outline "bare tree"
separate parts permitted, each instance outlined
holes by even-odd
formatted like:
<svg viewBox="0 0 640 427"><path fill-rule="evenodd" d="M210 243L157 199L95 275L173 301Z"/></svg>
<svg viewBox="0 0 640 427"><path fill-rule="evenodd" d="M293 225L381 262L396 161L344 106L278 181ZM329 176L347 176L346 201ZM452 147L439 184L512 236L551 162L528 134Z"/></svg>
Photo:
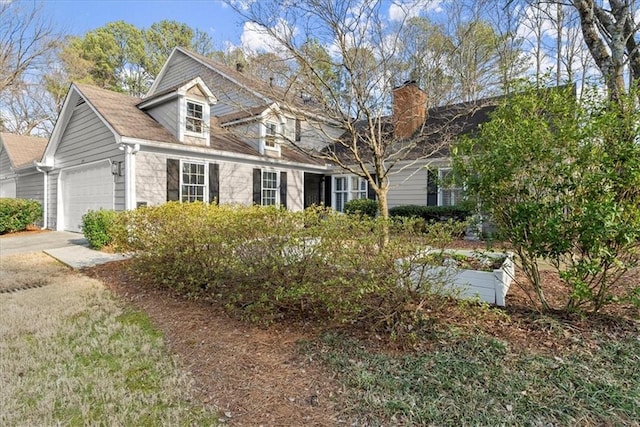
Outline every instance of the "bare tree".
<svg viewBox="0 0 640 427"><path fill-rule="evenodd" d="M544 9L550 4L567 6L572 8L577 14L584 43L600 73L608 90L609 97L613 100L620 100L622 95L628 92L631 87L640 88L640 24L638 20L640 5L637 0L527 0L523 3L534 5ZM508 0L510 5L518 0Z"/></svg>
<svg viewBox="0 0 640 427"><path fill-rule="evenodd" d="M40 66L57 47L61 37L57 32L53 24L43 13L39 3L11 1L1 1L0 6L0 93L11 86L18 84L27 74L37 71Z"/></svg>
<svg viewBox="0 0 640 427"><path fill-rule="evenodd" d="M230 3L245 20L254 24L264 38L271 40L283 57L292 58L297 64L296 81L289 85L291 95L304 94L307 110L315 108L323 119L318 121L317 129L328 143L321 147L302 146L294 140L289 143L354 175L367 180L370 189L376 194L380 215L388 219L388 194L390 187L390 175L400 170L415 166L415 162L433 155L449 142L443 134L446 122L426 130L426 94L410 83L401 85L409 76L406 67L399 66L400 51L404 45L400 39L404 25L412 14L410 9L425 2L399 2L394 4L404 9L403 18L391 26L386 18L388 2L351 0L340 1L324 0L300 0L294 3L286 0L268 0L270 1ZM308 49L310 39L326 48L327 56L319 62L317 49ZM388 228L381 240L383 245L389 240ZM343 129L340 133L331 133L328 129ZM327 74L327 65L334 71Z"/></svg>

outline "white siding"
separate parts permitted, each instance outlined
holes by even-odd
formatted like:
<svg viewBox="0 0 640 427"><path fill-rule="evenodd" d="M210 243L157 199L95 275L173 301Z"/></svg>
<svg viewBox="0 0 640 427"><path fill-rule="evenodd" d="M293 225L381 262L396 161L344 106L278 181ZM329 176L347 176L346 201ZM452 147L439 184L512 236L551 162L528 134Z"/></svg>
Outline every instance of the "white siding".
<svg viewBox="0 0 640 427"><path fill-rule="evenodd" d="M304 174L303 170L286 168L282 168L277 165L261 166L250 163L228 161L217 158L207 158L161 152L142 151L136 153L136 192L137 202L144 202L148 205L158 205L166 202L166 163L168 158L199 161L209 163L217 163L219 167L219 187L220 191L219 200L220 204L232 204L251 205L253 201L253 168L265 168L287 172L287 204L289 210L303 210Z"/></svg>
<svg viewBox="0 0 640 427"><path fill-rule="evenodd" d="M293 211L299 211L304 209L304 172L299 170L283 170L287 172L287 209Z"/></svg>

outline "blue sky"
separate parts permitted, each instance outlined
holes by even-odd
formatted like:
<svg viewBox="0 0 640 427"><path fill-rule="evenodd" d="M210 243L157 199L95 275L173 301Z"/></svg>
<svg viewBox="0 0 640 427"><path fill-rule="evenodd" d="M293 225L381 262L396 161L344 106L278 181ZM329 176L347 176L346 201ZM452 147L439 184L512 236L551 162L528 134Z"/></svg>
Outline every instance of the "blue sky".
<svg viewBox="0 0 640 427"><path fill-rule="evenodd" d="M88 31L99 27L109 22L123 20L140 28L146 28L155 22L166 19L187 23L190 27L205 31L212 37L216 48L222 48L227 41L239 45L242 32L240 17L220 0L43 0L43 6L47 13L64 32L77 35L82 35Z"/></svg>

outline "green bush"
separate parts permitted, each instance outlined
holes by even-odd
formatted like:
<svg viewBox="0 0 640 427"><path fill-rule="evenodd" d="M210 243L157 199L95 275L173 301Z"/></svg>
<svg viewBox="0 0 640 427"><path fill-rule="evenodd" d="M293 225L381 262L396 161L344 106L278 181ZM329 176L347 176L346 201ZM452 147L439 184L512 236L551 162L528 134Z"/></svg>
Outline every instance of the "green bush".
<svg viewBox="0 0 640 427"><path fill-rule="evenodd" d="M231 313L243 318L262 323L289 320L315 321L325 324L350 324L400 339L422 320L423 314L407 308L424 306L420 302L429 296L408 283L407 265L397 261L416 255L428 242L428 235L412 232L416 228L411 220L391 222L392 238L384 250L380 249L379 238L384 222L383 218L343 215L331 210L312 208L302 212L290 212L276 208L259 206L245 207L195 203L183 204L170 202L161 206L124 212L119 217L123 219L115 243L123 249L136 252L133 265L137 272L151 282L167 286L189 295L217 301Z"/></svg>
<svg viewBox="0 0 640 427"><path fill-rule="evenodd" d="M101 209L97 211L90 211L83 215L82 220L82 231L91 248L100 249L112 243L113 239L113 233L117 215L115 211Z"/></svg>
<svg viewBox="0 0 640 427"><path fill-rule="evenodd" d="M344 212L348 214L357 214L367 216L372 218L376 217L378 210L378 204L375 200L369 199L353 199L344 204Z"/></svg>
<svg viewBox="0 0 640 427"><path fill-rule="evenodd" d="M34 224L42 219L43 211L42 206L39 201L32 200L8 198L0 198L0 234L4 234L24 230L30 225Z"/></svg>
<svg viewBox="0 0 640 427"><path fill-rule="evenodd" d="M389 209L389 213L390 217L421 218L428 222L445 222L450 219L457 221L466 221L473 213L472 209L466 205L446 206L434 206L412 205L401 205Z"/></svg>

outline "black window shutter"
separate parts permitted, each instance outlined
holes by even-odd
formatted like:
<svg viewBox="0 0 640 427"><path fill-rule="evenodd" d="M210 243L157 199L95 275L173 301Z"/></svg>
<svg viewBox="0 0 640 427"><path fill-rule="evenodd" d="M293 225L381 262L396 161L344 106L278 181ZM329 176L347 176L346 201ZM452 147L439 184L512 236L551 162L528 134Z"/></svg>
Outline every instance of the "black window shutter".
<svg viewBox="0 0 640 427"><path fill-rule="evenodd" d="M209 202L212 203L219 204L219 165L214 163L209 163Z"/></svg>
<svg viewBox="0 0 640 427"><path fill-rule="evenodd" d="M368 181L367 183L367 198L372 200L376 200L376 194L372 187L372 186ZM377 178L376 174L372 174L373 181L377 183Z"/></svg>
<svg viewBox="0 0 640 427"><path fill-rule="evenodd" d="M262 174L261 169L257 168L253 170L253 203L261 206L262 181Z"/></svg>
<svg viewBox="0 0 640 427"><path fill-rule="evenodd" d="M176 159L167 159L167 201L180 201L180 161Z"/></svg>
<svg viewBox="0 0 640 427"><path fill-rule="evenodd" d="M286 210L287 206L287 173L285 172L280 172L280 206L284 207Z"/></svg>
<svg viewBox="0 0 640 427"><path fill-rule="evenodd" d="M427 176L427 206L437 206L438 202L438 175L437 170L429 169Z"/></svg>
<svg viewBox="0 0 640 427"><path fill-rule="evenodd" d="M324 179L325 183L324 188L325 188L324 201L324 205L327 207L331 207L332 195L332 177L329 175L325 175Z"/></svg>

